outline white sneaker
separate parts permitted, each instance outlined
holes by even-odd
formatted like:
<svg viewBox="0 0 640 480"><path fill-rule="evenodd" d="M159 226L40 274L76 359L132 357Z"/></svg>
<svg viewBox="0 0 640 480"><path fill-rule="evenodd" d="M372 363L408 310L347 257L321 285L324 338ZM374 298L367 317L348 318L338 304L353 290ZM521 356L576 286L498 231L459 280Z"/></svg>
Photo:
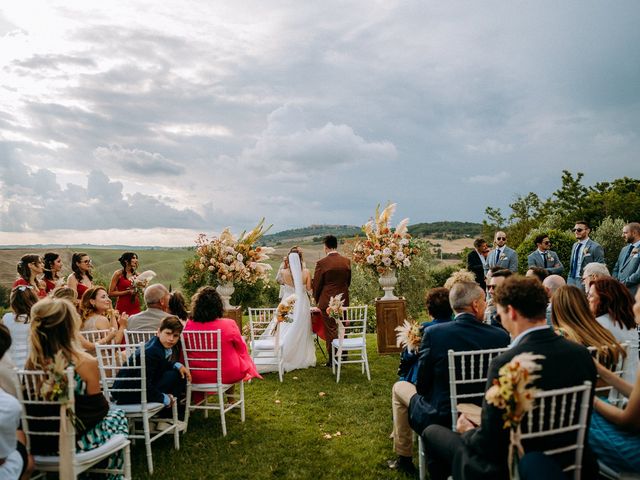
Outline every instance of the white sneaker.
<svg viewBox="0 0 640 480"><path fill-rule="evenodd" d="M156 422L155 429L158 431L163 431L173 426L173 423L169 421L162 420Z"/></svg>

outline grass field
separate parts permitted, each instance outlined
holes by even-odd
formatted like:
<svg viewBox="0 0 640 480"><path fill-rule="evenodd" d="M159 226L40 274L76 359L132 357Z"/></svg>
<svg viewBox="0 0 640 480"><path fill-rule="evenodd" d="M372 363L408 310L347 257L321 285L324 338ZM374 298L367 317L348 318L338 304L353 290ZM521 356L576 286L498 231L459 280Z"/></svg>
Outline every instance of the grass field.
<svg viewBox="0 0 640 480"><path fill-rule="evenodd" d="M372 379L370 383L357 364L343 367L340 383L336 384L330 369L323 366L286 373L282 384L275 373L266 374L263 380L255 380L245 386L246 422L241 424L239 413L232 411L227 416L228 437L222 437L219 415L215 412L206 419L200 411L191 417L188 432L181 437L181 450L174 452L171 438L162 438L155 443L153 450L155 474L148 476L143 445L139 443L132 450L134 478L187 479L325 479L362 479L403 478L386 468L386 460L393 457L392 442L389 436L392 428L391 411L391 387L396 378L398 355L377 355L375 335L368 335L368 349ZM317 356L320 366L325 362L319 351Z"/></svg>

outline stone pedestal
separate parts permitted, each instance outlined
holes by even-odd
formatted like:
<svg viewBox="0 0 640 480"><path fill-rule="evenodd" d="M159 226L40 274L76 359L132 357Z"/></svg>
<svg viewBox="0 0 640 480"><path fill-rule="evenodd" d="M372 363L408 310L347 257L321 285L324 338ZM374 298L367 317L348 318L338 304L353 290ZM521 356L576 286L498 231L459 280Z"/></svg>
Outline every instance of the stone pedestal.
<svg viewBox="0 0 640 480"><path fill-rule="evenodd" d="M406 302L402 297L395 300L386 300L376 299L376 328L377 332L378 354L400 353L401 348L396 346L396 327L402 325L406 317Z"/></svg>
<svg viewBox="0 0 640 480"><path fill-rule="evenodd" d="M234 319L242 333L242 309L240 306L236 306L229 309L225 309L223 315L226 318Z"/></svg>

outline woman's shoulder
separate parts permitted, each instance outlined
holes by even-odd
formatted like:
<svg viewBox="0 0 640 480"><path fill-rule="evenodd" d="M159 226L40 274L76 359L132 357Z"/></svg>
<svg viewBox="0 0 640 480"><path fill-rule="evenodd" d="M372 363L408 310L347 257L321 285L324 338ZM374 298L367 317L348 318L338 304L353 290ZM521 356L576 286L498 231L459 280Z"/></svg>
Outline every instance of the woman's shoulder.
<svg viewBox="0 0 640 480"><path fill-rule="evenodd" d="M97 358L83 351L78 351L74 359L75 369L78 374L82 377L84 377L83 373L88 373L94 371L98 368L98 362Z"/></svg>
<svg viewBox="0 0 640 480"><path fill-rule="evenodd" d="M16 279L14 283L13 284L12 288L14 288L18 286L29 286L29 284L24 278L20 277L21 278Z"/></svg>

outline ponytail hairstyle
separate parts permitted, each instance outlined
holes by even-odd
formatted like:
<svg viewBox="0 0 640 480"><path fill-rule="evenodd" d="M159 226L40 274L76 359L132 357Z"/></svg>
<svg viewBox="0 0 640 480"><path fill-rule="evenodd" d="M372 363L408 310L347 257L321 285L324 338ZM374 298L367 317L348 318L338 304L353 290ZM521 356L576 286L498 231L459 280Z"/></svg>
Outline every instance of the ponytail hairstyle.
<svg viewBox="0 0 640 480"><path fill-rule="evenodd" d="M10 297L10 305L11 309L15 315L15 321L21 321L20 317L25 317L24 323L28 323L31 315L31 308L37 303L39 299L34 289L31 285L28 286L20 285L11 290Z"/></svg>
<svg viewBox="0 0 640 480"><path fill-rule="evenodd" d="M67 363L71 363L80 352L75 342L80 321L74 306L67 300L55 298L47 298L40 301L32 308L31 317L31 346L27 363L27 369L43 369L53 360L57 352L61 352Z"/></svg>
<svg viewBox="0 0 640 480"><path fill-rule="evenodd" d="M138 258L137 254L133 252L126 252L122 254L118 260L119 262L122 266L122 275L126 278L127 278L127 274L126 270L127 266L131 264L131 262L134 258ZM134 271L132 271L132 275L134 275L137 273Z"/></svg>
<svg viewBox="0 0 640 480"><path fill-rule="evenodd" d="M76 253L73 253L71 263L72 263L71 267L78 282L81 282L83 277L83 273L80 269L77 264L80 263L83 257L87 256L89 255L85 253L80 252ZM90 272L86 272L87 276L92 282L93 278Z"/></svg>
<svg viewBox="0 0 640 480"><path fill-rule="evenodd" d="M31 272L29 268L29 263L36 263L41 260L40 256L36 254L27 254L22 256L20 260L17 264L17 271L18 275L28 283L31 284Z"/></svg>
<svg viewBox="0 0 640 480"><path fill-rule="evenodd" d="M58 279L57 272L56 274L56 278L54 278L52 268L54 262L61 256L57 253L53 252L49 252L44 255L43 259L44 263L44 278L50 281L54 282Z"/></svg>

